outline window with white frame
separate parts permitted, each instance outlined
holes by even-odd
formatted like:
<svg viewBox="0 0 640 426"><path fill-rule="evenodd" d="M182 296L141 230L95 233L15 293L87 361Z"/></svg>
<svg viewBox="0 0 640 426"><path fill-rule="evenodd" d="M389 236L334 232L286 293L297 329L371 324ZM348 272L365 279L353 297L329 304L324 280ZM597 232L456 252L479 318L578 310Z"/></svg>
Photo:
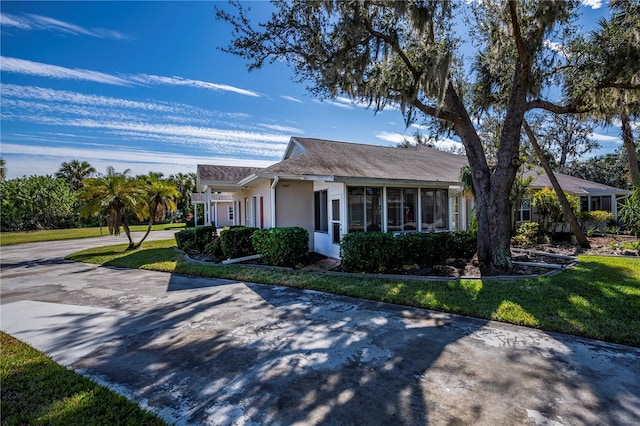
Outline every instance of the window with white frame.
<svg viewBox="0 0 640 426"><path fill-rule="evenodd" d="M228 220L229 222L233 222L234 218L234 209L232 205L229 205L228 208Z"/></svg>
<svg viewBox="0 0 640 426"><path fill-rule="evenodd" d="M519 210L518 211L518 216L517 220L521 222L527 222L531 221L531 205L532 201L531 198L523 198L521 201Z"/></svg>

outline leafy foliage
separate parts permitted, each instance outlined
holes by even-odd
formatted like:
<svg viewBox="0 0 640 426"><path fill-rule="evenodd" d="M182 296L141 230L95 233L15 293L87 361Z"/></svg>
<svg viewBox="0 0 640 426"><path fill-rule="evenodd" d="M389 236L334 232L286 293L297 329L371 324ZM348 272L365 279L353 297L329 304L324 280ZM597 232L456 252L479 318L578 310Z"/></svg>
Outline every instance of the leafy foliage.
<svg viewBox="0 0 640 426"><path fill-rule="evenodd" d="M203 226L190 229L186 229L175 234L176 243L178 248L185 251L197 251L202 253L207 251L207 245L213 242L216 235L216 226Z"/></svg>
<svg viewBox="0 0 640 426"><path fill-rule="evenodd" d="M348 272L387 272L401 269L404 265L414 265L423 266L443 263L448 258L461 258L470 259L476 253L477 237L475 233L463 231L455 231L453 232L429 233L413 233L401 234L370 232L372 233L349 233L343 237L340 250L343 269Z"/></svg>
<svg viewBox="0 0 640 426"><path fill-rule="evenodd" d="M228 259L243 257L256 254L252 241L252 236L256 228L240 226L223 229L220 234L221 246L223 256Z"/></svg>
<svg viewBox="0 0 640 426"><path fill-rule="evenodd" d="M0 181L0 200L1 204L0 219L2 231L27 231L39 229L48 229L63 228L74 224L75 215L74 204L77 199L71 187L62 179L55 178L51 176L32 176Z"/></svg>
<svg viewBox="0 0 640 426"><path fill-rule="evenodd" d="M82 187L84 179L90 177L96 173L96 169L87 162L85 161L81 162L77 160L73 160L69 162L63 162L56 173L56 177L64 179L75 191L79 190Z"/></svg>
<svg viewBox="0 0 640 426"><path fill-rule="evenodd" d="M261 261L268 265L293 267L299 265L304 265L308 263L309 255L309 235L306 229L299 227L278 227L264 230L259 229L254 232L252 238L252 243L257 253L261 255Z"/></svg>
<svg viewBox="0 0 640 426"><path fill-rule="evenodd" d="M629 231L633 232L636 236L640 237L640 185L636 185L632 195L625 199L619 210L620 219L625 225Z"/></svg>
<svg viewBox="0 0 640 426"><path fill-rule="evenodd" d="M539 217L541 232L546 233L550 233L554 231L554 226L563 221L563 211L559 200L554 190L545 187L540 190L535 192L533 196L532 206L534 207ZM578 201L577 197L570 194L565 193L565 195L575 213L578 209Z"/></svg>
<svg viewBox="0 0 640 426"><path fill-rule="evenodd" d="M540 242L542 236L540 230L540 225L536 222L524 222L518 229L516 235L512 239L512 244L519 247L527 248L531 246Z"/></svg>

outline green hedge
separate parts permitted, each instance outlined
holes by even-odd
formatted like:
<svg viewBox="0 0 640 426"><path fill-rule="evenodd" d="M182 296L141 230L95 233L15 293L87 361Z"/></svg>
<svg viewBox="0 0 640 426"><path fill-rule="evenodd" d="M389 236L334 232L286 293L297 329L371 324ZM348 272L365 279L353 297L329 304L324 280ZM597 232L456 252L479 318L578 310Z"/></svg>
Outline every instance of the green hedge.
<svg viewBox="0 0 640 426"><path fill-rule="evenodd" d="M256 254L255 250L252 243L252 236L256 229L255 228L240 226L234 226L236 227L225 228L220 234L220 245L224 258L229 259L238 258Z"/></svg>
<svg viewBox="0 0 640 426"><path fill-rule="evenodd" d="M302 264L307 264L309 259L308 252L309 233L304 228L296 227L281 227L262 230L257 230L253 233L252 242L257 253L261 255L261 261L267 265L292 267Z"/></svg>
<svg viewBox="0 0 640 426"><path fill-rule="evenodd" d="M423 266L443 263L447 258L458 258L471 259L477 250L477 237L475 233L463 231L453 231L455 232L394 234L377 232L365 233L361 232L348 234L343 237L340 250L343 269L348 272L387 272L400 269L405 265L416 265Z"/></svg>
<svg viewBox="0 0 640 426"><path fill-rule="evenodd" d="M178 248L185 251L192 250L196 250L200 252L204 252L207 245L212 242L216 234L216 226L203 226L192 229L186 229L175 234L176 243Z"/></svg>

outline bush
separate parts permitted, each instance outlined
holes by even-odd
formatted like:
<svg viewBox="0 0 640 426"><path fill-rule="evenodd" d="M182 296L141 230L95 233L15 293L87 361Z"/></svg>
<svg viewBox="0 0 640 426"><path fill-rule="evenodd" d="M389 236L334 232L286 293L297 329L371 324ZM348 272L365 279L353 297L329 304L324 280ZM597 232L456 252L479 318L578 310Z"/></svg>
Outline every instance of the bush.
<svg viewBox="0 0 640 426"><path fill-rule="evenodd" d="M350 272L386 272L414 265L423 266L442 263L449 258L460 258L471 259L477 250L477 237L475 233L464 231L454 231L456 232L395 234L389 233L353 233L345 235L341 244L341 257L343 270Z"/></svg>
<svg viewBox="0 0 640 426"><path fill-rule="evenodd" d="M619 211L620 219L624 224L628 230L640 238L640 185L637 184L632 195L625 199L621 206Z"/></svg>
<svg viewBox="0 0 640 426"><path fill-rule="evenodd" d="M196 233L194 229L186 229L176 233L175 237L178 248L184 251L187 251L196 249Z"/></svg>
<svg viewBox="0 0 640 426"><path fill-rule="evenodd" d="M612 220L613 216L611 212L604 211L600 210L596 210L592 211L584 211L579 213L578 217L581 222L581 226L585 232L592 230L591 233L592 234L596 231L603 231L607 223Z"/></svg>
<svg viewBox="0 0 640 426"><path fill-rule="evenodd" d="M253 246L257 253L261 255L261 261L267 265L292 267L300 264L304 264L308 263L308 249L309 234L304 228L296 227L280 227L266 230L257 230L253 233L252 240Z"/></svg>
<svg viewBox="0 0 640 426"><path fill-rule="evenodd" d="M175 234L176 243L178 248L185 251L191 251L193 250L201 252L206 252L206 246L213 241L216 233L216 229L215 226L205 226L191 229L186 229Z"/></svg>
<svg viewBox="0 0 640 426"><path fill-rule="evenodd" d="M223 229L220 234L221 246L222 253L225 258L229 259L243 257L256 254L255 250L252 243L252 236L256 229L254 228L240 226L238 227L232 227Z"/></svg>
<svg viewBox="0 0 640 426"><path fill-rule="evenodd" d="M539 223L535 222L526 222L521 225L517 231L517 235L512 238L512 244L518 246L525 248L529 247L539 242L541 236Z"/></svg>
<svg viewBox="0 0 640 426"><path fill-rule="evenodd" d="M220 237L215 236L213 240L205 246L205 252L209 255L216 259L219 259L223 257L223 254L221 246L221 241Z"/></svg>
<svg viewBox="0 0 640 426"><path fill-rule="evenodd" d="M195 228L195 241L197 249L201 252L206 252L206 246L213 241L214 237L216 237L216 226L203 226Z"/></svg>
<svg viewBox="0 0 640 426"><path fill-rule="evenodd" d="M345 234L340 245L341 261L343 269L348 272L385 272L389 269L394 269L400 265L396 242L392 233L371 232L371 233L360 232Z"/></svg>

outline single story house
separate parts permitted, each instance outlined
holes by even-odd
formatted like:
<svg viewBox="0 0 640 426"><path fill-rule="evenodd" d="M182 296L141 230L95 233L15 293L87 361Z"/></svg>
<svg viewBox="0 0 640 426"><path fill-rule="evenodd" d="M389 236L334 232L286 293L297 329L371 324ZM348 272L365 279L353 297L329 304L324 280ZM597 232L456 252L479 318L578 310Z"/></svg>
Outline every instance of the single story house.
<svg viewBox="0 0 640 426"><path fill-rule="evenodd" d="M466 157L422 146L407 148L386 147L308 138L292 137L281 161L265 168L207 165L198 165L196 185L206 207L204 224L216 224L219 228L229 223L261 228L285 226L299 226L308 230L310 236L309 249L333 258L339 257L339 243L344 234L357 231L410 232L431 232L468 229L474 199L464 195L460 177L461 168L469 163ZM618 190L589 182L582 184L567 176L575 185L569 190L583 191L589 203L597 197L609 197L614 206ZM221 223L221 204L213 204L216 196L223 195L232 200ZM544 182L539 176L535 183Z"/></svg>

